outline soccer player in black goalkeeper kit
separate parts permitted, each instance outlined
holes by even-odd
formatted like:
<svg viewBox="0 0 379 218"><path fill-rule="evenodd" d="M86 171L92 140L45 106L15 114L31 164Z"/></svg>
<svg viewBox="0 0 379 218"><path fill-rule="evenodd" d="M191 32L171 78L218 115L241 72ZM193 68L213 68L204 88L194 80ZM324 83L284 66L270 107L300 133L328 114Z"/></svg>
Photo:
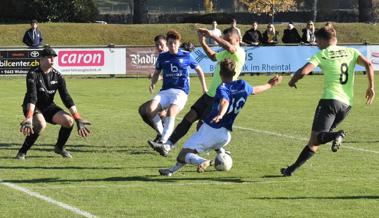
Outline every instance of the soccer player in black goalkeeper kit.
<svg viewBox="0 0 379 218"><path fill-rule="evenodd" d="M81 118L73 101L67 90L64 78L62 76L57 70L53 68L54 59L57 55L53 49L49 48L45 48L40 53L40 66L31 69L28 73L26 79L27 91L22 106L25 117L21 124L20 131L26 136L25 140L16 157L18 159L25 159L26 153L30 149L46 126L46 122L53 124L57 124L61 126L59 133L57 142L55 146L55 153L62 155L65 158L72 158L71 154L64 149L64 147L73 129L74 119L78 128L78 134L82 137L87 137L90 133L86 126L91 124L89 122L82 119ZM66 112L54 103L54 97L57 91L58 91L63 103L69 110L71 115Z"/></svg>

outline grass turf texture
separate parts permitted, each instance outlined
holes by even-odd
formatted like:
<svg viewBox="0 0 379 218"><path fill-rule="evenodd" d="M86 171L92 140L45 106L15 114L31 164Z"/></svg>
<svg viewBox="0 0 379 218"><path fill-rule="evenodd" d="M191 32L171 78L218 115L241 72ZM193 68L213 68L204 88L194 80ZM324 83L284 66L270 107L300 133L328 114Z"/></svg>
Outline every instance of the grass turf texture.
<svg viewBox="0 0 379 218"><path fill-rule="evenodd" d="M101 217L301 217L375 217L379 214L378 153L364 152L345 148L350 146L379 152L379 106L378 102L369 107L364 104L364 94L367 82L365 76L357 75L355 104L351 114L340 127L347 131L346 142L337 153L331 153L329 145L323 145L320 152L292 177L287 178L279 176L279 168L293 162L306 142L302 138L308 137L314 111L322 89L322 76L310 76L299 82L297 90L288 88L287 84L289 77L285 77L282 85L262 94L250 98L236 121L236 126L265 130L300 137L299 141L236 128L232 135L232 140L228 148L232 153L235 167L229 172L216 172L212 167L207 173L197 174L194 166L187 166L172 177L158 177L158 169L174 164L178 149L171 153L168 158L163 158L149 148L146 141L156 135L138 118L137 109L142 102L149 99L147 79L91 79L67 78L68 87L83 117L92 121L92 136L87 139L81 139L73 132L67 147L74 159L64 159L52 152L59 127L49 125L34 147L29 152L25 162L13 159L24 139L18 131L18 124L22 118L20 106L25 89L25 82L23 77L0 78L0 122L0 180L16 184ZM81 217L68 211L4 186L0 185L0 217ZM193 78L191 95L186 107L179 116L183 116L190 106L200 95L200 86L197 78ZM253 85L263 84L268 80L267 76L244 76ZM212 158L216 155L212 152L204 157ZM57 102L62 105L57 95Z"/></svg>
<svg viewBox="0 0 379 218"><path fill-rule="evenodd" d="M96 24L53 23L40 23L39 26L42 32L44 40L44 44L49 44L54 46L61 45L69 45L73 46L78 45L107 45L111 43L118 45L152 45L153 37L158 34L164 34L171 29L177 29L182 35L183 41L190 41L198 45L197 33L195 34L197 27L203 27L210 28L210 25L200 24L154 24L132 25L122 25L110 24L106 25ZM356 23L335 23L338 35L339 43L361 43L365 41L372 43L379 43L379 25ZM28 24L19 24L0 25L0 46L23 46L22 39L24 32L31 26ZM276 29L280 34L279 38L281 39L283 33L283 29L286 28L287 24L277 24ZM242 34L251 27L249 25L237 25L241 30ZM301 29L305 27L305 24L297 24L296 27L301 35ZM266 29L266 24L261 24L259 28L262 32ZM319 28L326 23L317 23L315 27ZM230 25L218 25L221 30Z"/></svg>

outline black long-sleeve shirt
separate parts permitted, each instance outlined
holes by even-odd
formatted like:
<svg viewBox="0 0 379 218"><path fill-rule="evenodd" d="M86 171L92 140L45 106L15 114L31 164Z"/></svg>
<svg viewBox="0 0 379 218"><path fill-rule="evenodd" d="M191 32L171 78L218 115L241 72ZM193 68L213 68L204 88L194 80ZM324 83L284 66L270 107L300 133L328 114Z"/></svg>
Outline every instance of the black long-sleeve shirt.
<svg viewBox="0 0 379 218"><path fill-rule="evenodd" d="M40 67L37 67L30 70L27 75L26 79L27 91L24 98L23 105L25 107L30 103L35 104L37 108L42 109L54 103L54 97L58 89L58 91L63 103L68 109L75 105L73 100L70 95L66 87L65 81L63 77L57 70L53 68L50 72L46 74L42 71Z"/></svg>
<svg viewBox="0 0 379 218"><path fill-rule="evenodd" d="M259 30L249 29L250 30L246 31L243 37L242 41L248 44L258 43L258 44L262 42L262 35L260 31Z"/></svg>

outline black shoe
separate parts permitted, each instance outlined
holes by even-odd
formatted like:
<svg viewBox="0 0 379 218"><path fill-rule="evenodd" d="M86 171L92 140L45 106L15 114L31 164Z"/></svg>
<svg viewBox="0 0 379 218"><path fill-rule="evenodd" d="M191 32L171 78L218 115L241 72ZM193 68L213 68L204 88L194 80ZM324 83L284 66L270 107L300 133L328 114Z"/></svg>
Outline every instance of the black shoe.
<svg viewBox="0 0 379 218"><path fill-rule="evenodd" d="M153 140L149 140L147 141L149 145L154 151L159 151L157 150L158 148L160 144L161 146L162 142Z"/></svg>
<svg viewBox="0 0 379 218"><path fill-rule="evenodd" d="M338 134L334 140L333 140L332 144L331 149L333 152L337 152L342 144L343 140L344 139L346 135L344 131L343 130L339 130L341 131L338 131Z"/></svg>
<svg viewBox="0 0 379 218"><path fill-rule="evenodd" d="M281 168L280 171L282 175L287 177L292 176L292 172L289 171L288 167L286 168Z"/></svg>
<svg viewBox="0 0 379 218"><path fill-rule="evenodd" d="M158 133L156 137L153 141L153 142L157 142L161 141L161 135L159 134Z"/></svg>
<svg viewBox="0 0 379 218"><path fill-rule="evenodd" d="M61 150L60 148L56 146L54 152L61 155L63 158L72 158L72 155L67 151L63 148Z"/></svg>

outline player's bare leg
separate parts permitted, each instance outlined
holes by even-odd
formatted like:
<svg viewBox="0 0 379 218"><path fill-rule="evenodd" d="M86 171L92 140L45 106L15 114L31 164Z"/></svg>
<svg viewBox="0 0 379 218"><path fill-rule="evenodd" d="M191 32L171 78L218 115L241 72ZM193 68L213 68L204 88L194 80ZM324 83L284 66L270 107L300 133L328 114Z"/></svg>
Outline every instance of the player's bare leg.
<svg viewBox="0 0 379 218"><path fill-rule="evenodd" d="M162 108L159 102L160 101L152 100L151 101L150 100L146 106L147 108L147 113L148 119L150 119L153 124L154 128L158 134L162 135L163 131L163 126L162 121L158 113L162 111Z"/></svg>
<svg viewBox="0 0 379 218"><path fill-rule="evenodd" d="M43 132L46 127L46 123L45 119L42 114L38 113L37 113L33 115L33 127L34 133L26 137L24 142L17 155L16 154L16 159L20 159L21 160L25 159L26 154L29 149L31 148L38 138L41 133Z"/></svg>
<svg viewBox="0 0 379 218"><path fill-rule="evenodd" d="M55 153L62 155L62 157L67 158L72 158L71 154L67 151L66 151L64 147L67 141L71 134L73 127L74 123L74 119L67 113L63 111L59 111L53 116L52 121L57 124L61 126L58 137L57 142L55 146Z"/></svg>

